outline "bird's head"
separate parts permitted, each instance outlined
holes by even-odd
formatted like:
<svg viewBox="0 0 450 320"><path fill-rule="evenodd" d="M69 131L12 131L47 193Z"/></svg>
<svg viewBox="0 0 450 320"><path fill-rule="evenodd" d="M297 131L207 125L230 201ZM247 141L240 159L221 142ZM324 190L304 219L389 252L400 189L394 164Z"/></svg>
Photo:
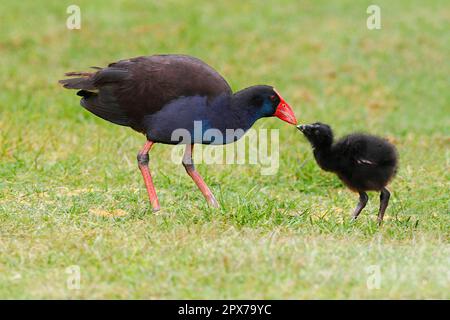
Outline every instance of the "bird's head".
<svg viewBox="0 0 450 320"><path fill-rule="evenodd" d="M319 147L330 147L333 142L333 133L331 128L329 125L318 122L305 125L298 125L297 128L301 131L311 144L314 148Z"/></svg>
<svg viewBox="0 0 450 320"><path fill-rule="evenodd" d="M240 100L240 104L246 105L256 118L269 117L275 116L282 120L291 124L297 124L296 118L292 109L289 105L272 86L258 85L239 91L235 96Z"/></svg>

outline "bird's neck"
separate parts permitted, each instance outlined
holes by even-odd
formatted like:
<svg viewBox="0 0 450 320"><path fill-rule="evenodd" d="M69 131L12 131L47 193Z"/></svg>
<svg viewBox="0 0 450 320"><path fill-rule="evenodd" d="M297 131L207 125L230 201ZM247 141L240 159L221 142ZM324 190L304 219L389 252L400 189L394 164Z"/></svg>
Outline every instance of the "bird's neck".
<svg viewBox="0 0 450 320"><path fill-rule="evenodd" d="M230 99L229 112L231 116L230 120L231 120L236 127L246 131L259 119L266 116L260 112L260 110L250 105L250 94L249 90L243 90L234 94Z"/></svg>
<svg viewBox="0 0 450 320"><path fill-rule="evenodd" d="M332 172L336 170L337 168L337 162L335 158L336 158L334 153L333 153L331 144L327 145L313 146L314 151L313 151L316 161L321 168L326 171L330 171Z"/></svg>

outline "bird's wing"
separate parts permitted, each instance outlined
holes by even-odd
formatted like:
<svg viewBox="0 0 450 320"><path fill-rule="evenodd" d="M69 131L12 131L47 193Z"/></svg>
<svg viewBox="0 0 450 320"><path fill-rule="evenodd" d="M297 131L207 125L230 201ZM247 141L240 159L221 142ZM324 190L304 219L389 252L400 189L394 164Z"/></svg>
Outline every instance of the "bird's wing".
<svg viewBox="0 0 450 320"><path fill-rule="evenodd" d="M373 161L365 159L355 159L356 161L356 163L363 165L375 165L377 164Z"/></svg>
<svg viewBox="0 0 450 320"><path fill-rule="evenodd" d="M376 165L377 161L371 154L368 149L367 142L364 135L358 134L353 134L345 137L336 143L336 150L339 150L339 152L344 158L349 159L352 161L354 165Z"/></svg>
<svg viewBox="0 0 450 320"><path fill-rule="evenodd" d="M189 56L177 55L156 55L147 57L139 57L115 62L110 64L105 68L101 68L95 73L78 72L66 74L69 76L77 76L77 78L65 79L59 82L69 89L83 89L77 93L82 96L82 106L102 118L117 124L128 125L142 132L141 122L145 116L156 113L170 102L181 97L194 96L203 96L211 100L223 94L232 94L231 89L223 77L207 64L198 59Z"/></svg>
<svg viewBox="0 0 450 320"><path fill-rule="evenodd" d="M196 96L204 96L211 100L222 94L226 93L231 94L231 89L228 84L219 73L202 61L192 57L179 55L156 55L158 56L140 57L128 60L124 60L110 65L110 67L125 69L129 71L130 77L121 82L115 93L120 104L125 108L130 109L131 113L142 116L152 114L160 110L170 102L181 97Z"/></svg>

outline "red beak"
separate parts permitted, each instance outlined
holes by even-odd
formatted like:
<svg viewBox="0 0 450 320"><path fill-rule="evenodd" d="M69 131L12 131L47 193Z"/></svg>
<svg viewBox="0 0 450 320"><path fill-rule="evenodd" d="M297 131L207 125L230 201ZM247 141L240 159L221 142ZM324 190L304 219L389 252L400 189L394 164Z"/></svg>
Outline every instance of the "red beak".
<svg viewBox="0 0 450 320"><path fill-rule="evenodd" d="M289 105L281 96L278 92L275 91L279 97L280 101L274 114L273 115L284 121L294 125L298 124L296 118L292 109Z"/></svg>

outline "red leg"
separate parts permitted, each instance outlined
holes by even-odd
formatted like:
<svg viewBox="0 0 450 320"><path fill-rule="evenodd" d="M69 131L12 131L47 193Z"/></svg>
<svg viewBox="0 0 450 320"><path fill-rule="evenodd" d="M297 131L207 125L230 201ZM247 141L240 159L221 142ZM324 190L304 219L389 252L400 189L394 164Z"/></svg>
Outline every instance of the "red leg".
<svg viewBox="0 0 450 320"><path fill-rule="evenodd" d="M192 144L190 145L186 145L186 149L183 158L182 163L186 170L188 174L196 184L206 199L208 204L213 207L219 207L218 203L214 196L200 175L195 169L192 158L192 154L194 145Z"/></svg>
<svg viewBox="0 0 450 320"><path fill-rule="evenodd" d="M153 210L154 211L158 211L160 208L159 202L156 193L153 183L150 171L148 166L149 162L149 156L148 154L152 147L155 142L147 141L144 146L141 150L137 155L138 165L143 177L144 181Z"/></svg>

